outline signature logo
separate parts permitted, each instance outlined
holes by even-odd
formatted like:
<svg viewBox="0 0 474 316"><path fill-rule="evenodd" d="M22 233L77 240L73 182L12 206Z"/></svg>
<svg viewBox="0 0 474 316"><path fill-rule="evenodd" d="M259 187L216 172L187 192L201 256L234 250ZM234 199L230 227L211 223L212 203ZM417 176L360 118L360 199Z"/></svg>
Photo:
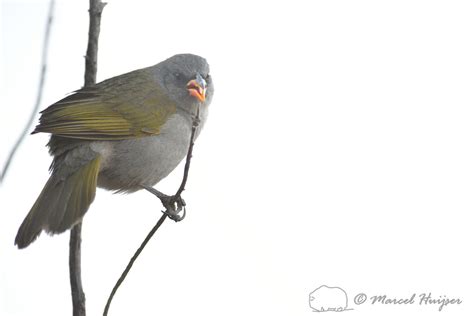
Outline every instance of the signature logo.
<svg viewBox="0 0 474 316"><path fill-rule="evenodd" d="M354 296L351 300L355 307L363 305L370 306L408 305L419 306L437 306L439 312L443 311L446 306L454 306L448 308L454 308L455 305L461 305L464 301L459 297L450 297L446 295L433 295L430 291L421 293L412 293L408 296L391 296L384 294L369 295L362 292ZM340 312L353 309L348 307L349 300L346 291L339 287L331 287L326 285L322 285L309 294L309 307L315 312Z"/></svg>

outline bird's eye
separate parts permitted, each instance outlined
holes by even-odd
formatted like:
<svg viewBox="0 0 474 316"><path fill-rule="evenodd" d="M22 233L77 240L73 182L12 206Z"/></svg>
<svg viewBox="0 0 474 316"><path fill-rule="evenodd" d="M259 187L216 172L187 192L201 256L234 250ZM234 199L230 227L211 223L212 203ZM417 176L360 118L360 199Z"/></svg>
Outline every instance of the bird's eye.
<svg viewBox="0 0 474 316"><path fill-rule="evenodd" d="M180 79L182 77L180 73L176 73L174 74L177 79Z"/></svg>
<svg viewBox="0 0 474 316"><path fill-rule="evenodd" d="M206 74L201 77L206 81L207 85L208 84L212 82L212 81L211 77L209 73Z"/></svg>

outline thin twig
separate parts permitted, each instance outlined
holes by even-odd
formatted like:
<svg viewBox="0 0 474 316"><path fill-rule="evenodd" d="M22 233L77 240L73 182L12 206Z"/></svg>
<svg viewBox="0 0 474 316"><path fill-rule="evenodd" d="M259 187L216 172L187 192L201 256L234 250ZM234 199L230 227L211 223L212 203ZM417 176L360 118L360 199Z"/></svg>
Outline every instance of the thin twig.
<svg viewBox="0 0 474 316"><path fill-rule="evenodd" d="M29 118L22 132L11 150L5 163L3 169L0 174L0 184L4 180L10 165L16 152L26 136L38 112L41 103L45 80L47 68L48 51L50 34L53 19L55 0L51 0L49 6L48 15L46 25L45 34L43 42L40 77L37 94L36 101Z"/></svg>
<svg viewBox="0 0 474 316"><path fill-rule="evenodd" d="M80 222L71 229L70 239L69 260L70 280L72 301L73 305L73 316L86 316L85 301L85 295L83 290L81 272L81 236L82 222ZM89 27L87 53L85 59L85 65L84 86L87 87L94 85L96 81L98 46L98 40L100 32L100 25L102 12L106 3L101 2L101 0L90 0L89 11Z"/></svg>
<svg viewBox="0 0 474 316"><path fill-rule="evenodd" d="M134 263L145 247L149 240L150 240L161 225L170 214L168 212L173 206L176 201L182 201L180 194L184 191L188 176L194 144L196 130L199 125L199 105L196 110L196 114L193 119L190 140L186 160L182 182L176 194L170 198L157 190L155 194L160 199L167 210L160 218L131 258L127 266L117 281L110 294L105 307L104 310L103 316L107 316L113 298L116 292L130 271Z"/></svg>
<svg viewBox="0 0 474 316"><path fill-rule="evenodd" d="M167 214L163 213L163 214L155 225L146 237L129 262L126 268L116 283L109 297L106 305L104 311L103 315L106 316L108 313L109 308L113 298L117 290L120 286L128 274L134 263L148 242L152 237L167 217Z"/></svg>
<svg viewBox="0 0 474 316"><path fill-rule="evenodd" d="M183 178L181 184L176 193L174 196L176 197L180 197L181 193L184 191L187 180L192 156L192 153L194 145L194 138L196 130L199 124L199 111L200 107L198 106L196 110L196 114L194 118L192 123L191 138L188 150L186 162L185 164Z"/></svg>

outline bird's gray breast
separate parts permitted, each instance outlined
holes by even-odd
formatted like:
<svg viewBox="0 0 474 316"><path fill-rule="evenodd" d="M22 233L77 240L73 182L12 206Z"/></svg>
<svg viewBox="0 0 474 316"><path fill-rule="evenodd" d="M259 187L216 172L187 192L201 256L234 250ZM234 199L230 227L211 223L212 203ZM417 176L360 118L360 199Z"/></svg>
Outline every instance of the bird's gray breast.
<svg viewBox="0 0 474 316"><path fill-rule="evenodd" d="M150 136L127 140L113 141L103 141L93 144L93 149L100 153L102 157L102 161L98 181L98 186L106 189L132 192L141 189L141 185L153 186L168 175L183 159L186 155L189 147L192 127L192 118L188 115L178 112L171 117L162 127L159 135ZM205 122L207 116L207 112L200 115L201 119L196 135L197 137Z"/></svg>

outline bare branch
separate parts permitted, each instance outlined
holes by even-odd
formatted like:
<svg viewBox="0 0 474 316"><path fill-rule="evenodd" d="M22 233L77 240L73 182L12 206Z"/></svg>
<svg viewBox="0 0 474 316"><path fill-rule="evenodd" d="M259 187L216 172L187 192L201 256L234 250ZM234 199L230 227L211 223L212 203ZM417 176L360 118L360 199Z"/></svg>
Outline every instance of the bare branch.
<svg viewBox="0 0 474 316"><path fill-rule="evenodd" d="M71 289L71 293L73 305L73 316L86 316L85 299L85 295L83 291L81 273L81 233L82 223L77 223L72 229L70 234L69 257L69 269Z"/></svg>
<svg viewBox="0 0 474 316"><path fill-rule="evenodd" d="M85 295L83 291L81 273L81 233L82 223L80 222L71 229L70 239L69 260L70 277L71 293L73 305L73 316L86 316L85 301ZM85 68L84 85L85 87L94 85L96 81L98 46L98 41L100 30L101 14L106 3L101 2L101 0L90 0L89 13L89 17L90 21L89 26L89 34L87 51L85 59Z"/></svg>
<svg viewBox="0 0 474 316"><path fill-rule="evenodd" d="M84 86L87 87L96 84L97 64L98 42L100 31L100 26L102 11L106 4L100 0L90 0L89 17L89 28L88 43L87 52L85 58L85 65Z"/></svg>
<svg viewBox="0 0 474 316"><path fill-rule="evenodd" d="M40 77L37 94L36 101L29 118L24 128L16 142L12 148L4 165L3 169L0 174L0 183L2 183L5 178L10 165L16 152L26 136L38 112L41 103L45 80L47 68L48 50L49 44L50 32L52 24L54 12L55 0L51 0L49 6L48 15L47 19L42 51L41 66Z"/></svg>

